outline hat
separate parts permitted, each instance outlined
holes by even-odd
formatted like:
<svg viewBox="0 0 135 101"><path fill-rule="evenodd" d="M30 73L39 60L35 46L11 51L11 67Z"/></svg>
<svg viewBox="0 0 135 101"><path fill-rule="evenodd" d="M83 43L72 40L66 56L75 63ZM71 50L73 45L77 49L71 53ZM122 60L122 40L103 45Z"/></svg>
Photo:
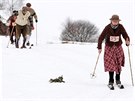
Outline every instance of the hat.
<svg viewBox="0 0 135 101"><path fill-rule="evenodd" d="M11 13L16 16L18 15L18 11L16 10L15 10Z"/></svg>
<svg viewBox="0 0 135 101"><path fill-rule="evenodd" d="M27 11L27 7L22 7L22 11L26 12Z"/></svg>
<svg viewBox="0 0 135 101"><path fill-rule="evenodd" d="M14 10L13 11L12 13L16 13L18 11Z"/></svg>
<svg viewBox="0 0 135 101"><path fill-rule="evenodd" d="M122 21L120 20L118 15L112 15L112 19L111 17L110 20L117 20Z"/></svg>
<svg viewBox="0 0 135 101"><path fill-rule="evenodd" d="M26 5L27 7L31 7L31 3L27 3Z"/></svg>

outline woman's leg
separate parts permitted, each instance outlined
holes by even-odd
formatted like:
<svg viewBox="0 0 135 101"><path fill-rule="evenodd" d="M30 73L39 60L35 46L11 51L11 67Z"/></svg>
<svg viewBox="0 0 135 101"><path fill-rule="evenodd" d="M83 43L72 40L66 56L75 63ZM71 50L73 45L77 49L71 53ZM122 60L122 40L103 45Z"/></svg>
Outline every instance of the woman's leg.
<svg viewBox="0 0 135 101"><path fill-rule="evenodd" d="M114 82L114 72L109 72L109 84L113 84Z"/></svg>
<svg viewBox="0 0 135 101"><path fill-rule="evenodd" d="M117 73L115 77L116 81L116 84L121 84L120 77L120 73L121 72Z"/></svg>

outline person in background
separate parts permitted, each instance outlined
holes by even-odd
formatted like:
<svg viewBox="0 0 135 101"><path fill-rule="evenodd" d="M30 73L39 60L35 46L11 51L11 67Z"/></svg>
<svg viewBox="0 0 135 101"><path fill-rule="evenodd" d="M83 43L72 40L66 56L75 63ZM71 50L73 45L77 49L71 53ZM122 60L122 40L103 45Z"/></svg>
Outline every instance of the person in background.
<svg viewBox="0 0 135 101"><path fill-rule="evenodd" d="M104 62L105 72L109 72L109 80L108 87L112 90L114 90L114 71L116 74L115 78L116 82L116 83L120 89L123 89L124 87L124 85L122 85L120 78L121 73L122 69L121 67L123 66L124 68L125 59L124 52L123 52L121 36L125 39L125 42L128 47L130 44L130 39L125 29L122 24L118 23L122 20L120 20L118 15L112 15L111 19L110 17L110 22L104 29L99 37L98 42L98 48L97 46L99 53L100 54L102 50L102 43L105 38L105 47L104 58Z"/></svg>
<svg viewBox="0 0 135 101"><path fill-rule="evenodd" d="M32 30L34 30L33 18L34 18L36 23L38 22L38 18L36 13L34 9L30 7L32 6L31 3L26 3L27 10L31 13L30 14L31 20L29 20L29 28L30 26L29 30L29 34L27 36L27 41L26 45L28 45L29 47L30 43L29 40L30 42L31 33L32 35Z"/></svg>
<svg viewBox="0 0 135 101"><path fill-rule="evenodd" d="M7 21L9 29L9 33L11 44L12 44L16 41L12 38L15 36L16 31L15 26L12 25L14 24L16 20L18 15L18 11L14 10L12 14L8 19Z"/></svg>
<svg viewBox="0 0 135 101"><path fill-rule="evenodd" d="M28 32L29 28L28 27L28 22L30 15L30 13L27 9L27 7L23 7L21 8L23 9L18 11L18 15L16 20L14 26L16 26L16 45L15 43L16 48L19 48L19 40L22 33L23 39L23 44L21 48L26 48L25 44L26 42L26 38L28 37L26 37L29 33Z"/></svg>

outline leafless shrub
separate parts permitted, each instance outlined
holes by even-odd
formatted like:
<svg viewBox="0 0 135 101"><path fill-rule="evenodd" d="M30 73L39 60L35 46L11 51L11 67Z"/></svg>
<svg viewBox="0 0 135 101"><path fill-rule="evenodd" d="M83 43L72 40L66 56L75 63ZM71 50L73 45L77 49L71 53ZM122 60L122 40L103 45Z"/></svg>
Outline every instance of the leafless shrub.
<svg viewBox="0 0 135 101"><path fill-rule="evenodd" d="M61 34L60 39L65 42L66 41L85 42L97 42L98 36L98 28L93 24L88 21L85 21L81 20L75 21L67 20L66 25L64 25L64 28Z"/></svg>

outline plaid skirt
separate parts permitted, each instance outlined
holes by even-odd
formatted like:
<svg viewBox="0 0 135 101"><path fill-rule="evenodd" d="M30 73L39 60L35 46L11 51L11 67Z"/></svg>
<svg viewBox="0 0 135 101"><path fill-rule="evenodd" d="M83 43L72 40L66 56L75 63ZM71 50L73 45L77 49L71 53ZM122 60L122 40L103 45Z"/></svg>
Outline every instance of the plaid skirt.
<svg viewBox="0 0 135 101"><path fill-rule="evenodd" d="M125 58L122 46L113 46L111 47L106 45L105 48L104 58L104 62L105 72L109 71L110 72L114 72L118 73L122 70L121 67L123 66L124 67L125 62Z"/></svg>

